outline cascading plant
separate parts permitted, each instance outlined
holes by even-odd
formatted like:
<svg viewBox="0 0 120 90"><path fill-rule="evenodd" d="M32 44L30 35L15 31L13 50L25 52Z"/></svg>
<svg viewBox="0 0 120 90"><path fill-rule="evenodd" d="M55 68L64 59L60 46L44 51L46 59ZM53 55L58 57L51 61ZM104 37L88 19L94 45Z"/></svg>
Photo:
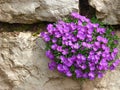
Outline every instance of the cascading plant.
<svg viewBox="0 0 120 90"><path fill-rule="evenodd" d="M118 38L112 30L108 28L106 28L102 25L98 23L95 23L89 19L84 16L82 16L75 12L72 12L69 18L70 19L60 20L56 23L50 24L47 26L47 31L45 32L40 33L40 37L46 42L46 55L50 60L48 66L50 70L55 70L55 68L59 72L67 76L68 77L72 77L86 79L94 80L96 77L101 78L103 77L106 71L110 70L114 70L118 65L120 62L119 58L118 60L117 57L118 51L117 47L118 43Z"/></svg>

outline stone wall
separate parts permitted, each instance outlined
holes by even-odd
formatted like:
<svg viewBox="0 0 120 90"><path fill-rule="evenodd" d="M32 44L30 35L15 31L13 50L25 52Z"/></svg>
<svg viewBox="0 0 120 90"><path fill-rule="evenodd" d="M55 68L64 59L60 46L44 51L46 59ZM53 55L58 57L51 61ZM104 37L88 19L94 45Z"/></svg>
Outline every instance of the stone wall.
<svg viewBox="0 0 120 90"><path fill-rule="evenodd" d="M43 40L37 37L34 37L30 31L28 32L19 32L21 31L15 32L5 32L3 27L5 25L1 26L0 24L0 90L120 90L120 78L119 80L120 74L120 66L115 70L111 72L107 72L104 78L100 79L96 79L92 81L87 80L87 81L74 80L70 78L65 77L61 74L56 71L50 71L48 68L48 64L49 60L48 59L45 55L45 44ZM26 0L0 0L0 21L4 22L15 23L24 23L29 24L34 23L40 21L55 21L62 18L63 17L67 16L70 12L74 11L78 11L78 0ZM118 24L120 23L120 19L119 6L120 4L118 0L112 1L114 0L89 0L90 5L95 8L97 13L96 12L97 17L103 21L104 22L110 24ZM118 34L120 38L120 36L119 32L116 33ZM1 32L2 29L4 32ZM9 27L6 28L9 29ZM120 49L120 44L119 47Z"/></svg>
<svg viewBox="0 0 120 90"><path fill-rule="evenodd" d="M33 37L31 32L19 32L15 33L13 32L11 33L5 32L1 33L0 34L0 90L120 90L120 78L119 80L120 74L120 65L117 69L117 70L111 72L107 72L105 77L101 79L97 79L93 81L85 81L83 82L79 80L74 80L70 78L65 77L56 71L50 71L48 68L48 64L49 60L46 58L45 53L45 44L42 40L42 39L35 37Z"/></svg>
<svg viewBox="0 0 120 90"><path fill-rule="evenodd" d="M83 8L81 12L83 12L87 14L85 15L88 16L92 16L91 14L95 13L94 12L94 11L87 13L86 13L86 10L91 10L91 8L89 8L89 5L90 5L95 9L97 18L101 20L103 22L107 24L114 25L120 24L120 1L118 0L88 0L84 1L84 0L0 0L0 20L1 22L16 23L21 23L30 24L35 23L40 21L44 21L55 22L57 20L62 19L62 18L67 16L68 15L73 11L79 11L79 8L82 8L81 5L80 7L81 3L90 4L85 6L87 7L82 6L84 7ZM79 5L79 1L80 1L80 3Z"/></svg>
<svg viewBox="0 0 120 90"><path fill-rule="evenodd" d="M0 21L4 22L13 23L23 23L30 24L35 23L39 21L47 21L52 22L60 19L66 16L71 12L74 11L78 11L78 0L0 0Z"/></svg>

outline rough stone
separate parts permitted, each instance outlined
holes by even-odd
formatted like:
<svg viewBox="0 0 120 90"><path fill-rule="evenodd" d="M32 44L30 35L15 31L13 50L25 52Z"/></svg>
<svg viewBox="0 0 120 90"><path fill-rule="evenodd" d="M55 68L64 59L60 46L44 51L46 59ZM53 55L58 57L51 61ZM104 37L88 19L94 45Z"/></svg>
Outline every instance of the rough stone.
<svg viewBox="0 0 120 90"><path fill-rule="evenodd" d="M101 20L103 22L107 24L116 25L116 24L120 24L120 0L89 0L89 4L96 9L96 14L97 18Z"/></svg>
<svg viewBox="0 0 120 90"><path fill-rule="evenodd" d="M78 81L72 80L73 79L63 77L60 73L58 73L55 71L50 71L48 68L48 60L45 55L45 45L43 41L39 38L33 37L31 33L29 32L23 33L25 32L22 32L17 35L13 36L14 35L0 34L0 90L80 90L80 83L79 85Z"/></svg>
<svg viewBox="0 0 120 90"><path fill-rule="evenodd" d="M78 11L78 0L0 0L0 21L4 22L15 23L24 23L29 24L34 23L40 21L55 21L60 19L66 16L71 12L74 11Z"/></svg>

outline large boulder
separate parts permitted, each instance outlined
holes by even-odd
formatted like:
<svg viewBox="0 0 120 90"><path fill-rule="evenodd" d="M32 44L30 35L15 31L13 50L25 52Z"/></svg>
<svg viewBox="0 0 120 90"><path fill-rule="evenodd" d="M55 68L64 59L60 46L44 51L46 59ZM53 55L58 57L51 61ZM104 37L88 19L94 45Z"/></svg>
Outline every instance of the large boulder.
<svg viewBox="0 0 120 90"><path fill-rule="evenodd" d="M52 22L62 18L66 16L71 12L74 11L78 11L78 6L79 2L78 1L80 0L0 0L0 21L4 22L15 23L21 23L30 24L40 21L48 21Z"/></svg>
<svg viewBox="0 0 120 90"><path fill-rule="evenodd" d="M104 23L113 25L120 24L120 0L89 0L89 4L96 9L96 14L97 18L104 22Z"/></svg>

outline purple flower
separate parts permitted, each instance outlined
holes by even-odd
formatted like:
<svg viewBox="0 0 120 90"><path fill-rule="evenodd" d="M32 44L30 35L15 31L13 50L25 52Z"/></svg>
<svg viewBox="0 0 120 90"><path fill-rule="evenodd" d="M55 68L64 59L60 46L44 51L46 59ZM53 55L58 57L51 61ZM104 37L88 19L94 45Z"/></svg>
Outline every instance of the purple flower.
<svg viewBox="0 0 120 90"><path fill-rule="evenodd" d="M43 32L40 34L40 38L41 36L44 40L46 42L50 41L50 37L48 33L47 32Z"/></svg>
<svg viewBox="0 0 120 90"><path fill-rule="evenodd" d="M114 40L114 44L118 44L118 40Z"/></svg>
<svg viewBox="0 0 120 90"><path fill-rule="evenodd" d="M103 38L102 42L106 44L108 43L108 40L105 38Z"/></svg>
<svg viewBox="0 0 120 90"><path fill-rule="evenodd" d="M116 47L115 49L114 47L113 52L117 54L118 53L118 49Z"/></svg>
<svg viewBox="0 0 120 90"><path fill-rule="evenodd" d="M115 33L113 30L111 33L114 37Z"/></svg>
<svg viewBox="0 0 120 90"><path fill-rule="evenodd" d="M90 48L88 49L92 48L93 45L91 44L87 44L87 48Z"/></svg>
<svg viewBox="0 0 120 90"><path fill-rule="evenodd" d="M72 48L71 52L74 53L77 51L73 49Z"/></svg>
<svg viewBox="0 0 120 90"><path fill-rule="evenodd" d="M94 29L92 28L94 28L92 24L90 23L89 22L86 26L88 29L89 31L89 29L93 31Z"/></svg>
<svg viewBox="0 0 120 90"><path fill-rule="evenodd" d="M81 54L78 54L77 57L76 64L77 62L78 66L82 64L80 63L85 63L86 61L86 57Z"/></svg>
<svg viewBox="0 0 120 90"><path fill-rule="evenodd" d="M108 40L107 39L102 37L103 36L98 36L97 39L99 42L103 42L103 43L107 44Z"/></svg>
<svg viewBox="0 0 120 90"><path fill-rule="evenodd" d="M84 40L86 36L85 34L79 34L78 32L77 37L79 40Z"/></svg>
<svg viewBox="0 0 120 90"><path fill-rule="evenodd" d="M89 60L87 61L94 62L95 62L95 55L93 54L94 55L89 55L87 59Z"/></svg>
<svg viewBox="0 0 120 90"><path fill-rule="evenodd" d="M80 16L80 20L83 22L88 22L89 23L91 21L84 16Z"/></svg>
<svg viewBox="0 0 120 90"><path fill-rule="evenodd" d="M81 70L77 69L75 70L76 78L81 78L83 76L83 72Z"/></svg>
<svg viewBox="0 0 120 90"><path fill-rule="evenodd" d="M72 31L76 29L77 28L75 23L71 22L73 23L70 23L70 27Z"/></svg>
<svg viewBox="0 0 120 90"><path fill-rule="evenodd" d="M84 73L83 76L83 78L88 78L88 73Z"/></svg>
<svg viewBox="0 0 120 90"><path fill-rule="evenodd" d="M59 20L58 23L58 25L64 25L66 23L62 20Z"/></svg>
<svg viewBox="0 0 120 90"><path fill-rule="evenodd" d="M102 78L104 74L102 72L98 72L98 78Z"/></svg>
<svg viewBox="0 0 120 90"><path fill-rule="evenodd" d="M101 66L97 67L100 69L98 70L107 70L108 68L108 62L107 64L106 60L101 60L99 65Z"/></svg>
<svg viewBox="0 0 120 90"><path fill-rule="evenodd" d="M80 19L80 15L76 12L72 12L71 15L71 16L75 18Z"/></svg>
<svg viewBox="0 0 120 90"><path fill-rule="evenodd" d="M65 73L69 71L69 69L66 65L58 64L57 68L59 72Z"/></svg>
<svg viewBox="0 0 120 90"><path fill-rule="evenodd" d="M68 59L63 56L60 56L61 61L64 62Z"/></svg>
<svg viewBox="0 0 120 90"><path fill-rule="evenodd" d="M99 42L102 41L103 37L99 36L98 35L97 39Z"/></svg>
<svg viewBox="0 0 120 90"><path fill-rule="evenodd" d="M46 50L46 55L49 59L54 60L54 56L50 50L48 50L47 52Z"/></svg>
<svg viewBox="0 0 120 90"><path fill-rule="evenodd" d="M87 43L86 42L82 42L82 46L86 47L87 45Z"/></svg>
<svg viewBox="0 0 120 90"><path fill-rule="evenodd" d="M113 63L109 68L111 70L113 70L119 65L120 61L120 60L117 60L114 62Z"/></svg>
<svg viewBox="0 0 120 90"><path fill-rule="evenodd" d="M82 21L78 20L78 26L82 26Z"/></svg>
<svg viewBox="0 0 120 90"><path fill-rule="evenodd" d="M54 50L58 49L57 48L57 44L54 44L50 47Z"/></svg>
<svg viewBox="0 0 120 90"><path fill-rule="evenodd" d="M45 32L41 32L39 35L41 38L44 37Z"/></svg>
<svg viewBox="0 0 120 90"><path fill-rule="evenodd" d="M106 53L109 53L110 52L110 48L108 47L107 47L104 49Z"/></svg>
<svg viewBox="0 0 120 90"><path fill-rule="evenodd" d="M90 23L90 19L89 19L84 16L82 17L84 21L82 22L85 22Z"/></svg>
<svg viewBox="0 0 120 90"><path fill-rule="evenodd" d="M61 36L62 35L58 32L55 32L55 36L56 38L60 38Z"/></svg>
<svg viewBox="0 0 120 90"><path fill-rule="evenodd" d="M69 58L73 61L75 61L77 59L76 55L73 55L73 56Z"/></svg>
<svg viewBox="0 0 120 90"><path fill-rule="evenodd" d="M76 42L77 40L77 38L75 37L73 37L71 38L72 42Z"/></svg>
<svg viewBox="0 0 120 90"><path fill-rule="evenodd" d="M57 38L53 38L52 41L54 43L58 42L57 41Z"/></svg>
<svg viewBox="0 0 120 90"><path fill-rule="evenodd" d="M69 49L64 49L63 51L62 49L62 54L65 55L67 55L69 53L68 50Z"/></svg>
<svg viewBox="0 0 120 90"><path fill-rule="evenodd" d="M99 26L99 24L95 23L97 24L92 24L94 28L100 27Z"/></svg>
<svg viewBox="0 0 120 90"><path fill-rule="evenodd" d="M100 65L105 66L109 65L108 64L105 59L103 59L100 61Z"/></svg>
<svg viewBox="0 0 120 90"><path fill-rule="evenodd" d="M46 37L43 39L47 42L50 41L50 37L48 37L50 36Z"/></svg>
<svg viewBox="0 0 120 90"><path fill-rule="evenodd" d="M64 71L63 66L62 64L58 64L57 68L59 72L63 72Z"/></svg>
<svg viewBox="0 0 120 90"><path fill-rule="evenodd" d="M56 62L52 61L49 63L48 62L48 66L50 70L54 70L55 69L57 65Z"/></svg>
<svg viewBox="0 0 120 90"><path fill-rule="evenodd" d="M88 31L88 34L92 34L93 33L93 29L89 28L91 29L88 29L87 33Z"/></svg>
<svg viewBox="0 0 120 90"><path fill-rule="evenodd" d="M95 51L91 50L89 53L89 55L94 55L95 53Z"/></svg>
<svg viewBox="0 0 120 90"><path fill-rule="evenodd" d="M68 41L68 45L71 46L73 45L72 41Z"/></svg>
<svg viewBox="0 0 120 90"><path fill-rule="evenodd" d="M65 56L60 56L60 60L61 58L62 63L68 67L70 67L73 63L73 61L71 59L67 58L63 57Z"/></svg>
<svg viewBox="0 0 120 90"><path fill-rule="evenodd" d="M91 63L89 63L90 71L94 71L96 68L95 69L95 64Z"/></svg>
<svg viewBox="0 0 120 90"><path fill-rule="evenodd" d="M98 51L97 54L99 56L103 53L100 51Z"/></svg>
<svg viewBox="0 0 120 90"><path fill-rule="evenodd" d="M93 80L95 77L95 73L93 72L89 72L89 74L88 75L90 80Z"/></svg>
<svg viewBox="0 0 120 90"><path fill-rule="evenodd" d="M92 38L92 36L93 35L89 34L88 33L87 38Z"/></svg>
<svg viewBox="0 0 120 90"><path fill-rule="evenodd" d="M79 33L83 33L82 34L86 33L88 29L86 28L88 27L79 27L78 31L79 29Z"/></svg>
<svg viewBox="0 0 120 90"><path fill-rule="evenodd" d="M105 50L106 49L106 45L104 44L102 44L102 49Z"/></svg>
<svg viewBox="0 0 120 90"><path fill-rule="evenodd" d="M115 68L116 67L112 65L109 67L110 70L114 70Z"/></svg>
<svg viewBox="0 0 120 90"><path fill-rule="evenodd" d="M64 26L64 33L68 33L70 30L70 28L66 26Z"/></svg>
<svg viewBox="0 0 120 90"><path fill-rule="evenodd" d="M54 28L52 24L48 24L47 29L49 34L50 32L51 36L54 32Z"/></svg>
<svg viewBox="0 0 120 90"><path fill-rule="evenodd" d="M85 64L83 64L80 66L82 70L85 70L87 67L87 65Z"/></svg>
<svg viewBox="0 0 120 90"><path fill-rule="evenodd" d="M68 46L69 46L69 42L67 41L62 41L62 44Z"/></svg>
<svg viewBox="0 0 120 90"><path fill-rule="evenodd" d="M99 49L98 47L94 46L93 45L93 50L96 51Z"/></svg>
<svg viewBox="0 0 120 90"><path fill-rule="evenodd" d="M64 32L64 27L63 29L62 25L58 24L57 26L56 24L56 29L61 33L59 34L64 34L63 30ZM55 29L55 31L56 31L56 30Z"/></svg>
<svg viewBox="0 0 120 90"><path fill-rule="evenodd" d="M116 60L113 64L114 67L115 65L115 67L119 65L120 61L120 60Z"/></svg>
<svg viewBox="0 0 120 90"><path fill-rule="evenodd" d="M90 49L92 46L92 44L89 44L85 42L82 42L82 46Z"/></svg>
<svg viewBox="0 0 120 90"><path fill-rule="evenodd" d="M81 56L83 55L79 54L77 55L77 59L81 59Z"/></svg>
<svg viewBox="0 0 120 90"><path fill-rule="evenodd" d="M98 47L100 47L100 42L94 42L94 45Z"/></svg>
<svg viewBox="0 0 120 90"><path fill-rule="evenodd" d="M74 49L79 49L80 47L81 46L77 43L76 43L73 45Z"/></svg>
<svg viewBox="0 0 120 90"><path fill-rule="evenodd" d="M67 73L66 71L66 76L71 77L72 75L72 74L69 70Z"/></svg>
<svg viewBox="0 0 120 90"><path fill-rule="evenodd" d="M104 34L105 32L105 28L97 28L97 32L101 34Z"/></svg>
<svg viewBox="0 0 120 90"><path fill-rule="evenodd" d="M116 57L116 55L113 51L111 54L112 59L114 60Z"/></svg>
<svg viewBox="0 0 120 90"><path fill-rule="evenodd" d="M62 46L57 46L57 51L62 52L63 51Z"/></svg>

